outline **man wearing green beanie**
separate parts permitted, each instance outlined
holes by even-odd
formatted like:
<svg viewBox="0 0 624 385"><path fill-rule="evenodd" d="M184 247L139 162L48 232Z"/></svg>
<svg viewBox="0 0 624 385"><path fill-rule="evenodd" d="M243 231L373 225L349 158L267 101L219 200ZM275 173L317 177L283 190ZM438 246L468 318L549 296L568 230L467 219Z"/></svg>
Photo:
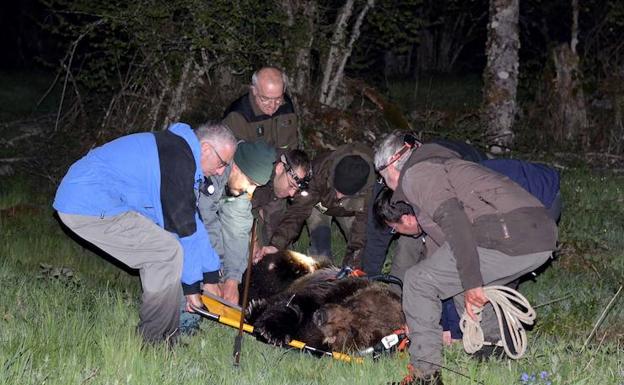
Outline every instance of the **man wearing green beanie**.
<svg viewBox="0 0 624 385"><path fill-rule="evenodd" d="M207 230L213 247L221 259L222 273L220 288L222 297L233 303L238 303L238 285L246 268L251 227L252 223L251 208L251 197L256 187L264 185L270 180L273 170L273 164L277 156L274 148L262 141L254 142L239 142L233 160L222 175L206 179L201 189L198 204L203 223Z"/></svg>
<svg viewBox="0 0 624 385"><path fill-rule="evenodd" d="M227 178L226 191L230 197L239 197L246 193L251 196L256 187L264 185L268 182L271 176L276 155L275 149L271 147L261 140L257 142L243 142L239 143L233 159L231 170Z"/></svg>

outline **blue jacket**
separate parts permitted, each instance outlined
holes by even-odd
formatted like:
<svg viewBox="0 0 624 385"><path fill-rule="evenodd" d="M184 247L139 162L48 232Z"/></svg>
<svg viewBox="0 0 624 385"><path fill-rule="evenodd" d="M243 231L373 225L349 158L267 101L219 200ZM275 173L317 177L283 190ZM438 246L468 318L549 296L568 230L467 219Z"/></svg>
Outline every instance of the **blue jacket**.
<svg viewBox="0 0 624 385"><path fill-rule="evenodd" d="M548 208L552 205L553 201L560 190L560 176L557 170L543 164L513 159L492 159L479 162L488 168L506 176L521 186L527 191L537 198Z"/></svg>
<svg viewBox="0 0 624 385"><path fill-rule="evenodd" d="M220 265L219 258L211 246L208 235L196 210L196 200L199 184L204 178L200 163L200 144L191 127L183 123L176 123L169 128L169 137L173 139L174 145L165 153L157 143L157 133L138 133L119 138L92 150L85 156L72 165L59 186L53 206L57 211L68 214L104 217L117 215L129 211L135 211L176 235L181 243L184 253L184 262L181 280L184 285L198 288L206 273L211 276L218 272ZM187 207L183 211L187 217L182 219L176 218L171 219L166 207L163 207L163 201L173 202L176 198L180 198ZM188 167L192 165L191 154L194 161L195 170L179 173L164 179L161 173L167 163L183 164ZM161 191L177 191L169 186L188 186L182 197L161 196ZM184 151L170 151L181 144ZM161 164L160 160L166 156L168 161ZM186 151L188 159L180 159ZM176 180L180 175L184 176L185 180ZM166 181L167 186L162 186L161 181ZM171 230L183 227L181 231Z"/></svg>

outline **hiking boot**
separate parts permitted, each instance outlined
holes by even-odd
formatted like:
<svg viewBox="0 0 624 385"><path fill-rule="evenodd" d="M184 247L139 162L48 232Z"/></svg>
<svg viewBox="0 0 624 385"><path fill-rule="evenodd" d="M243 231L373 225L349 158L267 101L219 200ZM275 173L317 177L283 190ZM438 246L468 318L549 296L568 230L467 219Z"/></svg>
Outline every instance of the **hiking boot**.
<svg viewBox="0 0 624 385"><path fill-rule="evenodd" d="M481 349L469 356L479 362L484 362L489 360L493 358L505 358L506 354L503 347L494 345L484 345Z"/></svg>
<svg viewBox="0 0 624 385"><path fill-rule="evenodd" d="M387 385L443 385L441 377L441 373L438 371L434 372L433 374L421 376L420 370L416 369L410 364L408 366L408 375L401 381L388 382Z"/></svg>
<svg viewBox="0 0 624 385"><path fill-rule="evenodd" d="M498 346L503 344L500 339L496 345L485 345L478 351L473 354L472 357L480 362L486 361L492 358L508 358L508 357L503 346ZM503 326L503 335L511 353L516 355L516 352L513 345L513 341L509 329L505 326Z"/></svg>

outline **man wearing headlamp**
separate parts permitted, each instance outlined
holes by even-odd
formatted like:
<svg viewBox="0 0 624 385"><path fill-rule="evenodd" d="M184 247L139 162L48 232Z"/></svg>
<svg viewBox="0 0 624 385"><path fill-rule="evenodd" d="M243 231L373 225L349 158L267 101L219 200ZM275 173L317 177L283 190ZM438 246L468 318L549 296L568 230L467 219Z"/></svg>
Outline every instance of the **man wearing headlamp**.
<svg viewBox="0 0 624 385"><path fill-rule="evenodd" d="M325 246L323 252L311 251L313 255L331 257L331 230L328 222L335 218L347 239L347 249L342 259L342 265L359 267L359 254L364 246L366 238L366 225L368 221L368 204L375 181L375 173L373 165L373 150L363 143L351 143L338 147L336 150L319 154L312 162L312 173L307 196L300 195L294 196L293 201L274 228L267 246L257 250L255 257L257 261L265 255L287 247L298 237L305 222L307 219L310 232L310 238ZM318 226L311 225L314 221Z"/></svg>
<svg viewBox="0 0 624 385"><path fill-rule="evenodd" d="M287 210L287 200L296 196L300 196L304 197L308 195L309 182L311 177L310 161L306 153L300 150L292 150L280 155L274 165L273 177L269 183L261 188L257 189L252 199L253 213L258 220L259 230L259 237L261 245L268 245L272 236L275 232Z"/></svg>

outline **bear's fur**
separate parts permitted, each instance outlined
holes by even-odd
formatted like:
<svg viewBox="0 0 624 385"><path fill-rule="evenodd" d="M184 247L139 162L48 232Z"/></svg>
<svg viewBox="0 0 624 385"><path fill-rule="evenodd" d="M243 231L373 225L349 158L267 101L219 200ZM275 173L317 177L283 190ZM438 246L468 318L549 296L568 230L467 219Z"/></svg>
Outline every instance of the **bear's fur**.
<svg viewBox="0 0 624 385"><path fill-rule="evenodd" d="M267 342L278 345L284 345L293 339L301 341L312 347L336 351L355 351L375 345L385 336L402 327L405 323L399 296L387 289L384 284L354 277L336 279L338 269L323 262L317 262L301 254L285 251L267 256L252 269L252 285L250 289L250 303L247 309L247 322L253 325L258 335Z"/></svg>

